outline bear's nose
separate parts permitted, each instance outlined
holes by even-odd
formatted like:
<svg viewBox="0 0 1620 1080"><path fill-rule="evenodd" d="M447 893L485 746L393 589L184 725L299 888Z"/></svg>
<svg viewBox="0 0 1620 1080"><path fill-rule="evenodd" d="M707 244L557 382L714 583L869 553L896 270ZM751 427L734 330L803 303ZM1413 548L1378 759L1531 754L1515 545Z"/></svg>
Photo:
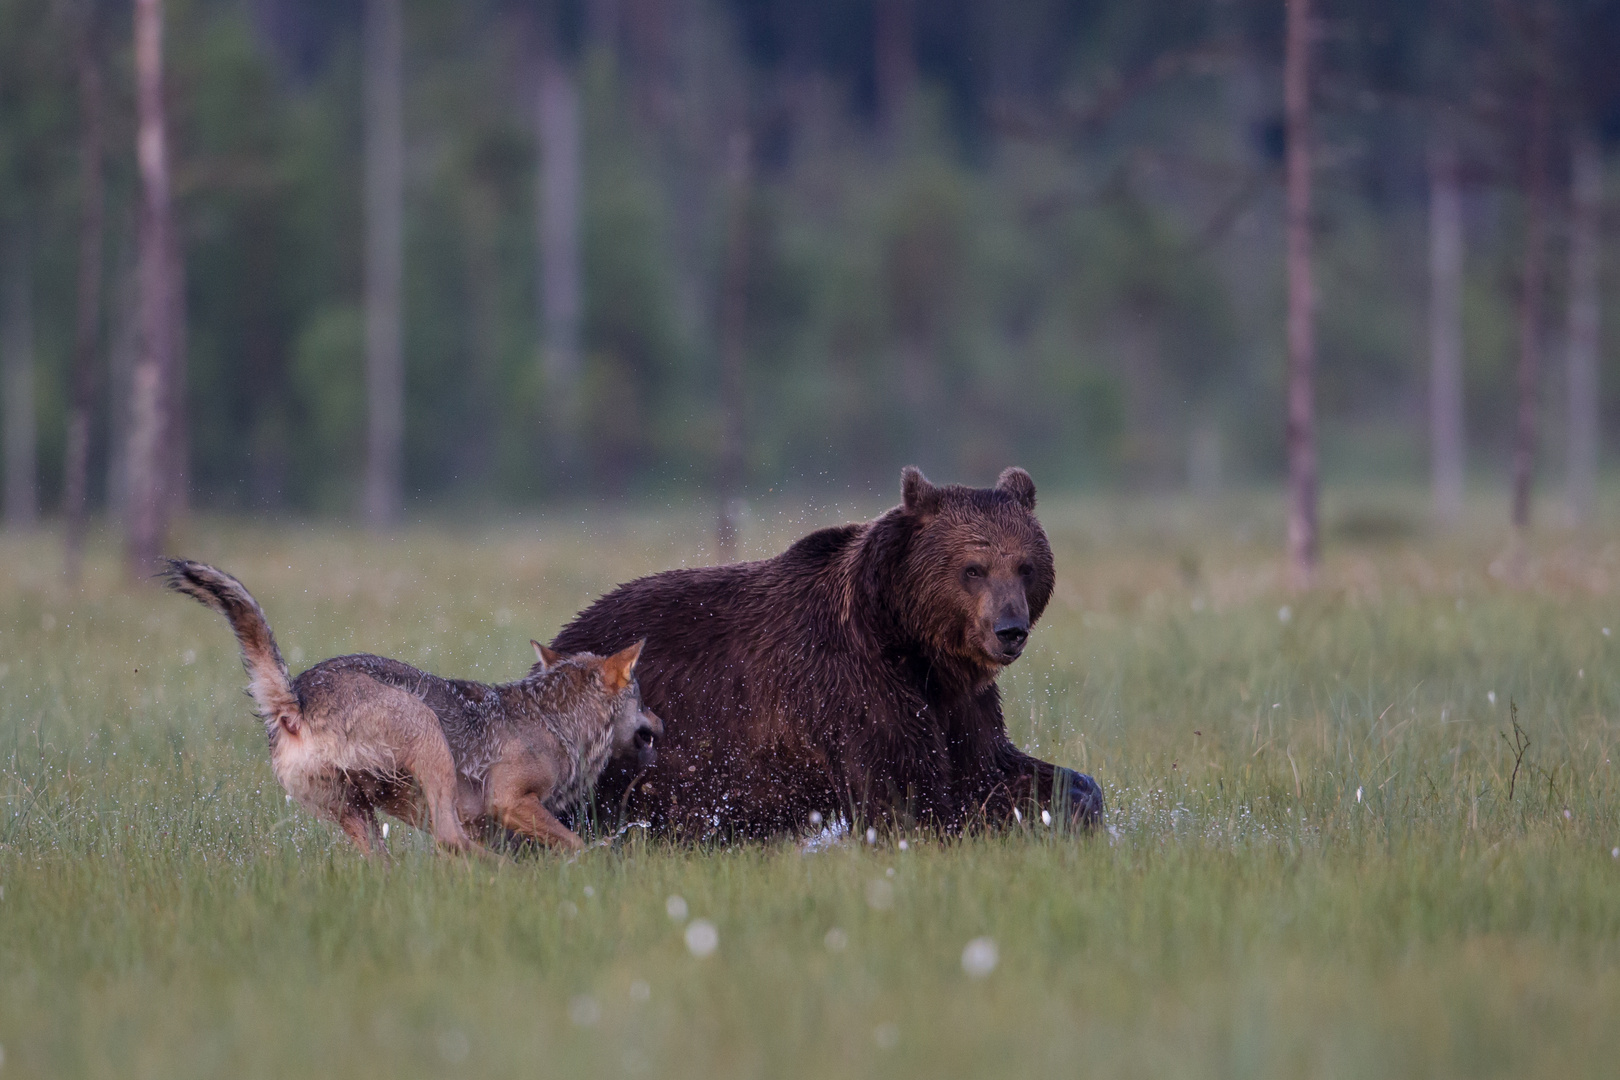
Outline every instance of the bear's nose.
<svg viewBox="0 0 1620 1080"><path fill-rule="evenodd" d="M1005 654L1016 657L1022 650L1028 638L1028 622L1022 619L1006 618L997 623L994 630Z"/></svg>

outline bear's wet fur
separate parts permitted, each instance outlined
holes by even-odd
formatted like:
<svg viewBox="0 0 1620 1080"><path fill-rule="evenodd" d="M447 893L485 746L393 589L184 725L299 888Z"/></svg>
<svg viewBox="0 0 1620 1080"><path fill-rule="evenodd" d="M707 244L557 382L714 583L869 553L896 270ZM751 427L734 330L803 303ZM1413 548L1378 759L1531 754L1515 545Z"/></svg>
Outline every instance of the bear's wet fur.
<svg viewBox="0 0 1620 1080"><path fill-rule="evenodd" d="M689 839L803 832L817 820L909 824L953 830L1012 819L1015 808L1052 807L1056 817L1089 826L1101 819L1103 796L1092 778L1035 759L1012 745L1004 725L996 677L1018 654L1053 592L1054 568L1050 547L1035 514L1035 487L1027 471L1009 467L992 489L933 485L914 467L902 472L903 503L872 521L816 530L769 560L662 572L622 585L581 612L552 642L559 651L607 654L645 638L638 670L645 705L664 719L665 731L656 766L644 773L614 762L600 780L596 806L601 821L648 819L660 830Z"/></svg>

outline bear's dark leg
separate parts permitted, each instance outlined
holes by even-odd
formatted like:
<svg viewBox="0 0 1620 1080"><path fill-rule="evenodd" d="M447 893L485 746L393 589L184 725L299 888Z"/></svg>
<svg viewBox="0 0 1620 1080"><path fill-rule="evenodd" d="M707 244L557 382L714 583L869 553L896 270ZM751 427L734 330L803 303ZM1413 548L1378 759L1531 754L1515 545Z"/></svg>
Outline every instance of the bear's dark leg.
<svg viewBox="0 0 1620 1080"><path fill-rule="evenodd" d="M1104 800L1100 786L1091 776L1062 767L1052 766L1053 776L1051 806L1055 817L1060 816L1060 812L1066 810L1069 822L1089 830L1101 824L1104 813Z"/></svg>
<svg viewBox="0 0 1620 1080"><path fill-rule="evenodd" d="M1100 825L1106 809L1100 785L1090 776L1034 758L1008 745L1007 769L1018 778L1013 785L1018 801L1025 801L1032 797L1039 806L1052 812L1054 819L1063 820L1076 827L1090 829Z"/></svg>

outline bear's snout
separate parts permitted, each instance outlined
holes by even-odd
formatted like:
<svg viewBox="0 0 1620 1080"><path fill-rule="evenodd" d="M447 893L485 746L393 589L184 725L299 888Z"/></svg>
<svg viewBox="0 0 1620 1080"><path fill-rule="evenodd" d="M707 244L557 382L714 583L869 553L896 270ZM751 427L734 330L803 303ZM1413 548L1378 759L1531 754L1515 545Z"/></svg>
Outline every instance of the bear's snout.
<svg viewBox="0 0 1620 1080"><path fill-rule="evenodd" d="M1000 644L1003 655L1010 661L1020 655L1029 637L1029 622L1027 617L1013 616L1003 616L994 626L994 633Z"/></svg>

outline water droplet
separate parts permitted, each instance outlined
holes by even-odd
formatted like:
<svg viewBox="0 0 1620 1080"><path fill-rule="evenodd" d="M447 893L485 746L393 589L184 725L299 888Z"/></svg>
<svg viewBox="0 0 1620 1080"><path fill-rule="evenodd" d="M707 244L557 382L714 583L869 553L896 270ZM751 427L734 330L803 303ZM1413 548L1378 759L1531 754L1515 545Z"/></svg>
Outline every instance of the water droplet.
<svg viewBox="0 0 1620 1080"><path fill-rule="evenodd" d="M819 811L812 811L809 816L808 820L811 827L819 828L822 824L823 818Z"/></svg>
<svg viewBox="0 0 1620 1080"><path fill-rule="evenodd" d="M835 953L844 951L848 944L848 936L842 929L835 927L828 930L824 937L824 945L827 950Z"/></svg>
<svg viewBox="0 0 1620 1080"><path fill-rule="evenodd" d="M1286 624L1291 620L1292 614L1291 608L1287 605L1283 605L1278 609L1277 616L1280 623Z"/></svg>
<svg viewBox="0 0 1620 1080"><path fill-rule="evenodd" d="M962 969L971 978L982 978L990 974L999 963L999 951L995 942L990 937L979 937L970 941L964 949L961 960Z"/></svg>
<svg viewBox="0 0 1620 1080"><path fill-rule="evenodd" d="M684 898L678 895L671 895L666 899L665 909L670 919L678 923L685 921L688 915L688 906Z"/></svg>

